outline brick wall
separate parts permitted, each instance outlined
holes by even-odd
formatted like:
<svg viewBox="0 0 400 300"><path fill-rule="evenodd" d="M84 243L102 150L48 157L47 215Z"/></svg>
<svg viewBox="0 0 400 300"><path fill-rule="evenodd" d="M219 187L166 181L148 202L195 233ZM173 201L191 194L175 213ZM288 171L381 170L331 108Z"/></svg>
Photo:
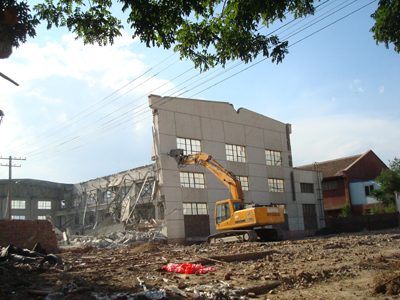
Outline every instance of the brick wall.
<svg viewBox="0 0 400 300"><path fill-rule="evenodd" d="M38 243L49 253L58 253L58 244L56 235L52 228L52 224L47 220L0 220L0 246L7 246L11 244L17 247L27 249L31 249Z"/></svg>
<svg viewBox="0 0 400 300"><path fill-rule="evenodd" d="M361 231L365 229L372 230L378 230L397 227L399 226L399 213L393 213L370 215L365 215L357 216L342 218L326 218L326 227L342 232L356 232Z"/></svg>

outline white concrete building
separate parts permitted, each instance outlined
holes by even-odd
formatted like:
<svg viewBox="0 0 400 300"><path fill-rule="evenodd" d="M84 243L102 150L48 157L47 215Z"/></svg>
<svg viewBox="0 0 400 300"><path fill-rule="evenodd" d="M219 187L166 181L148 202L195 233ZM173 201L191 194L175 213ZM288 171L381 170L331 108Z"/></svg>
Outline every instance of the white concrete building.
<svg viewBox="0 0 400 300"><path fill-rule="evenodd" d="M249 203L282 205L286 212L286 223L278 227L286 230L286 235L301 235L324 227L322 200L319 174L313 171L293 170L292 152L290 140L291 126L243 108L236 110L228 102L221 102L165 97L149 95L149 105L153 109L154 121L154 129L153 158L156 162L157 178L159 185L157 198L164 202L166 233L169 241L182 243L203 237L216 232L214 221L215 202L229 198L229 191L216 177L202 166L189 166L179 170L174 159L169 156L170 150L180 148L185 150L187 154L200 151L209 154L227 169L239 177L244 191L245 201Z"/></svg>
<svg viewBox="0 0 400 300"><path fill-rule="evenodd" d="M352 200L352 205L362 205L363 207L370 208L379 203L376 199L372 197L372 191L380 188L378 184L373 180L366 180L368 181L364 181L352 182L350 184L350 196Z"/></svg>

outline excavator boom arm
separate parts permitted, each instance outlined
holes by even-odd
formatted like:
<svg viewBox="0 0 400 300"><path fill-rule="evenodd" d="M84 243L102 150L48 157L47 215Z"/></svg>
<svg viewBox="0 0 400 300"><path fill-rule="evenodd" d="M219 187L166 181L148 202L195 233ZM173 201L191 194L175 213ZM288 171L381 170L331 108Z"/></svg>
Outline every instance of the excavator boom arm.
<svg viewBox="0 0 400 300"><path fill-rule="evenodd" d="M204 166L226 185L230 189L231 199L237 199L242 201L244 206L244 198L243 193L240 182L233 173L227 170L209 155L201 152L196 154L184 155L182 149L175 149L170 151L170 156L175 158L177 162L179 167L187 165L198 165L200 164Z"/></svg>

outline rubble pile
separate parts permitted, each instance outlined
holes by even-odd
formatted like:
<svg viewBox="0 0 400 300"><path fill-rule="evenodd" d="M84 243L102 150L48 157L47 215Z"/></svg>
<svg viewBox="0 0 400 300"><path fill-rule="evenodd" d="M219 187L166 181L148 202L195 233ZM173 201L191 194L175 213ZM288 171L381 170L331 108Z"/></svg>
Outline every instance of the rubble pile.
<svg viewBox="0 0 400 300"><path fill-rule="evenodd" d="M161 233L159 228L146 231L131 230L127 231L120 231L111 233L101 236L93 236L85 235L73 236L69 238L69 245L77 247L85 247L90 246L98 248L117 249L129 246L136 245L146 242L166 242L166 237ZM60 245L65 245L65 243Z"/></svg>
<svg viewBox="0 0 400 300"><path fill-rule="evenodd" d="M239 299L354 299L399 299L400 275L400 228L383 231L348 234L338 234L321 237L266 243L206 244L186 246L172 245L148 240L156 236L157 230L138 232L144 236L139 244L131 243L134 239L138 242L137 232L121 231L102 237L93 237L86 243L81 241L82 247L64 248L59 255L62 261L52 265L36 263L22 267L15 263L0 261L0 299L43 299L47 300L84 299ZM206 268L212 268L212 272L191 272L187 274L166 271L171 264L187 264L200 265ZM95 239L102 240L107 238L114 241L104 248L95 246ZM134 238L127 235L132 234Z"/></svg>

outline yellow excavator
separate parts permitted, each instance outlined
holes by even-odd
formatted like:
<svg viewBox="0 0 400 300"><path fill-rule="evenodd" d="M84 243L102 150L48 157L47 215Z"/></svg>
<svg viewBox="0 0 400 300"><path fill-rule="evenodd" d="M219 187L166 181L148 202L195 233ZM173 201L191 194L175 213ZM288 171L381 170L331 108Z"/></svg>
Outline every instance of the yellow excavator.
<svg viewBox="0 0 400 300"><path fill-rule="evenodd" d="M227 170L209 155L205 153L197 153L185 155L183 149L172 149L169 155L177 161L179 167L183 167L189 165L203 165L229 188L231 199L220 201L216 203L215 212L215 224L218 231L223 230L223 232L208 236L207 243L215 243L228 240L234 240L250 242L257 241L270 241L277 240L279 237L277 230L264 227L285 222L283 210L278 207L270 205L252 204L245 204L244 197L240 182L233 173Z"/></svg>

